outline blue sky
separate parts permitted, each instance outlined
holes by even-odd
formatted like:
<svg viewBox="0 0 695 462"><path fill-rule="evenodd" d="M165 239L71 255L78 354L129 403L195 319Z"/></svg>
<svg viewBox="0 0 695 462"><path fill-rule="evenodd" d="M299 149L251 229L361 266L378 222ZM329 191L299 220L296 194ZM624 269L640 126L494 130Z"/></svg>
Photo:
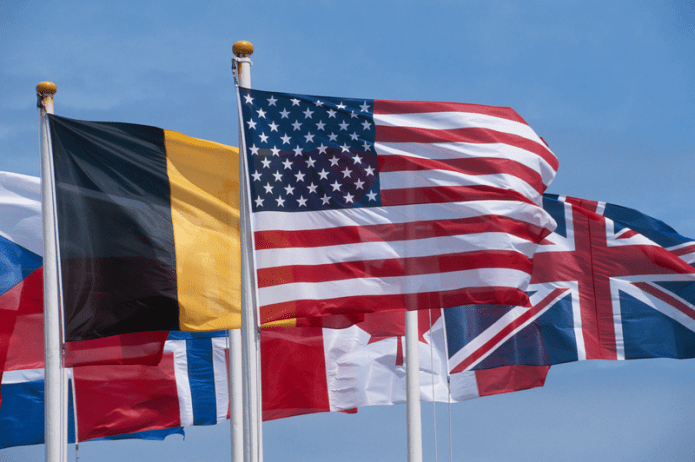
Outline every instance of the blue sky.
<svg viewBox="0 0 695 462"><path fill-rule="evenodd" d="M76 119L129 122L151 125L237 146L237 110L230 63L233 42L246 39L254 44L252 86L259 89L361 98L440 100L511 106L543 137L560 160L560 169L548 192L610 202L634 208L665 221L685 236L694 236L695 150L695 1L463 1L459 0L315 2L231 1L122 1L116 2L0 0L0 170L39 175L39 157L35 86L46 79L56 83L55 113ZM557 460L668 461L692 460L695 405L695 363L691 360L644 360L618 363L594 361L552 367L544 388L451 405L454 460L497 461ZM405 460L405 406L364 408L356 415L331 414L297 417L263 425L265 460L302 461ZM93 442L80 445L80 461L151 460L183 461L229 460L229 425L188 429L185 441L176 435L162 442ZM448 407L436 406L438 458L449 459ZM43 446L0 450L0 461L43 461ZM423 404L424 460L434 460L432 404Z"/></svg>

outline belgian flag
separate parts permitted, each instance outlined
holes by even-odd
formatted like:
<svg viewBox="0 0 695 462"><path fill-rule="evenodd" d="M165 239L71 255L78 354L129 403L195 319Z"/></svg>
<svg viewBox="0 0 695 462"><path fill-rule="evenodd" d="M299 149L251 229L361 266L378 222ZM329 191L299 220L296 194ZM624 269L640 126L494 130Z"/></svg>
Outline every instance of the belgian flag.
<svg viewBox="0 0 695 462"><path fill-rule="evenodd" d="M132 332L172 330L207 331L238 328L240 324L239 179L238 149L149 126L121 123L85 122L49 115L56 189L56 209L67 341L84 340Z"/></svg>

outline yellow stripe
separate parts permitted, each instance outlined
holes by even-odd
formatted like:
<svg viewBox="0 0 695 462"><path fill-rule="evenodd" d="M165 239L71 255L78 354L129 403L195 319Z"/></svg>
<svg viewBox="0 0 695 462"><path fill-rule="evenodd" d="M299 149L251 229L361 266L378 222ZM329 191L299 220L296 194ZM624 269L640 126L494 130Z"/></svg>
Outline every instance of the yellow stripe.
<svg viewBox="0 0 695 462"><path fill-rule="evenodd" d="M186 331L206 331L239 328L241 323L239 219L239 188L238 149L216 143L189 137L176 132L165 130L165 144L167 156L167 171L171 188L171 211L175 245L180 329Z"/></svg>

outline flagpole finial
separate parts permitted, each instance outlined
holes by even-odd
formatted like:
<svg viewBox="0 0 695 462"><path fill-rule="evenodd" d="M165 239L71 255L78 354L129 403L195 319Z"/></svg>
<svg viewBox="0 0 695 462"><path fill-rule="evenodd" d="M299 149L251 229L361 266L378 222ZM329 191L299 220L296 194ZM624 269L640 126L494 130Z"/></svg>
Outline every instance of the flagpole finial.
<svg viewBox="0 0 695 462"><path fill-rule="evenodd" d="M40 109L48 113L53 114L53 95L57 92L57 88L55 84L51 82L46 81L38 83L36 87L37 97L37 104Z"/></svg>
<svg viewBox="0 0 695 462"><path fill-rule="evenodd" d="M250 42L246 41L237 41L233 46L233 53L238 57L248 57L252 55L254 50L253 46Z"/></svg>
<svg viewBox="0 0 695 462"><path fill-rule="evenodd" d="M57 92L57 88L55 84L51 82L46 81L44 82L40 82L36 87L37 94L41 96L52 96Z"/></svg>

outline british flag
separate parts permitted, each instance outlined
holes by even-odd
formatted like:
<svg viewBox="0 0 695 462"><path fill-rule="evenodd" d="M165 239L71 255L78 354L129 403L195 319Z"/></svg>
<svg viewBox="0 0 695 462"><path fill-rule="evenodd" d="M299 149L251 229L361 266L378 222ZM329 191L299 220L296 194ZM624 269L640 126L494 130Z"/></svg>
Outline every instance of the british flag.
<svg viewBox="0 0 695 462"><path fill-rule="evenodd" d="M535 256L530 295L533 307L463 307L445 310L451 372L491 368L508 364L553 364L590 359L617 360L660 357L679 358L695 358L695 270L691 264L695 259L695 241L680 235L664 223L634 210L610 204L561 196L544 195L544 207L556 220L558 227L539 248Z"/></svg>

